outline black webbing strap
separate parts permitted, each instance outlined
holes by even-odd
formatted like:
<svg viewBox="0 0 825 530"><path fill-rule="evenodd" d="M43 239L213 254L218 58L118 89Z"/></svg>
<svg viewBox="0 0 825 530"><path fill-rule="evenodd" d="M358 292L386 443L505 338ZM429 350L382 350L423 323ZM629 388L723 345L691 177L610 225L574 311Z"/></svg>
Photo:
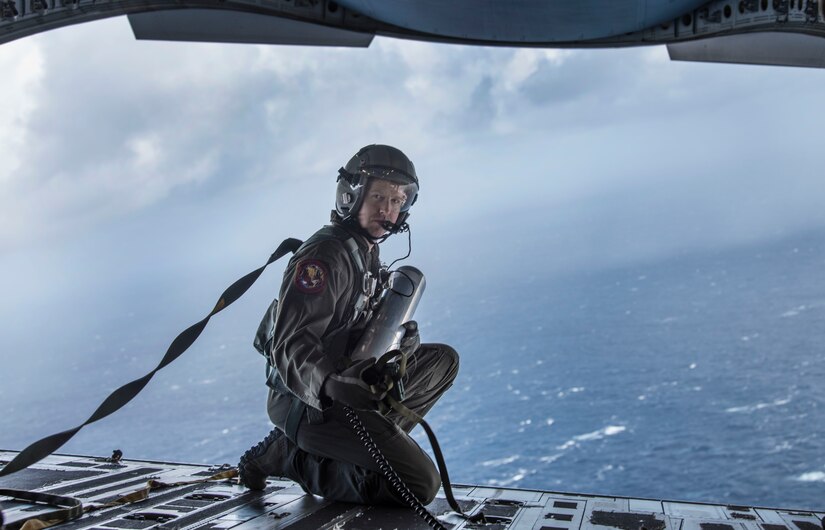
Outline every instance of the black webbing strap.
<svg viewBox="0 0 825 530"><path fill-rule="evenodd" d="M301 420L306 410L307 405L295 396L291 395L290 407L285 421L284 432L289 440L297 444L297 433L300 426Z"/></svg>
<svg viewBox="0 0 825 530"><path fill-rule="evenodd" d="M395 410L403 416L420 424L425 431L431 445L436 461L446 499L451 508L459 515L468 520L475 522L483 522L485 515L481 512L471 516L466 514L459 505L454 496L445 460L434 432L425 420L420 416L388 395L385 399L390 405Z"/></svg>
<svg viewBox="0 0 825 530"><path fill-rule="evenodd" d="M284 432L288 439L294 443L297 443L297 433L304 415L306 413L307 405L293 394L286 386L275 368L267 361L267 386L275 392L289 398L289 406L284 423Z"/></svg>
<svg viewBox="0 0 825 530"><path fill-rule="evenodd" d="M398 401L388 392L384 399L386 404L404 417L413 422L421 425L425 432L431 445L432 450L435 457L446 499L451 508L462 517L473 522L485 522L485 515L481 512L471 516L466 514L461 508L455 498L452 489L447 467L437 437L427 422L421 416ZM389 350L376 361L375 366L378 371L385 373L385 366L390 362L395 360L398 364L397 382L400 383L407 370L407 354L400 350ZM385 378L386 391L390 390L396 382Z"/></svg>
<svg viewBox="0 0 825 530"><path fill-rule="evenodd" d="M74 428L48 436L29 445L0 470L0 477L22 470L46 457L58 449L76 434L84 426L104 418L121 408L134 398L148 383L155 373L175 360L190 347L199 336L212 316L231 304L244 294L258 278L267 266L285 255L298 249L302 243L299 239L290 238L283 241L263 266L247 274L228 287L221 296L214 308L204 319L183 331L174 339L157 367L142 377L124 385L112 392L84 423Z"/></svg>
<svg viewBox="0 0 825 530"><path fill-rule="evenodd" d="M352 236L348 236L343 242L344 245L347 249L353 261L357 268L360 275L363 275L366 271L366 269L361 252L357 244Z"/></svg>
<svg viewBox="0 0 825 530"><path fill-rule="evenodd" d="M345 229L339 225L338 224L327 225L330 227L332 233L341 241L348 252L353 262L357 269L359 275L363 275L367 271L367 267L365 263L359 247L353 236Z"/></svg>

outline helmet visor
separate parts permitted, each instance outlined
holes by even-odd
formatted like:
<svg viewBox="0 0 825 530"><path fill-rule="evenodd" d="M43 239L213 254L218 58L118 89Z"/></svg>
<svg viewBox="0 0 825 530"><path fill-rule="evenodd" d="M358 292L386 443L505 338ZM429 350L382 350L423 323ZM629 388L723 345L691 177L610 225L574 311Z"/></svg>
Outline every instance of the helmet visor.
<svg viewBox="0 0 825 530"><path fill-rule="evenodd" d="M410 207L413 205L417 198L418 190L418 186L417 182L412 181L407 177L402 179L395 175L391 175L396 178L388 178L389 175L384 174L378 175L368 175L368 171L361 171L366 178L361 182L365 182L365 188L363 193L370 193L374 181L385 181L393 184L393 188L403 196L403 202L400 207L400 212L404 213L409 211Z"/></svg>

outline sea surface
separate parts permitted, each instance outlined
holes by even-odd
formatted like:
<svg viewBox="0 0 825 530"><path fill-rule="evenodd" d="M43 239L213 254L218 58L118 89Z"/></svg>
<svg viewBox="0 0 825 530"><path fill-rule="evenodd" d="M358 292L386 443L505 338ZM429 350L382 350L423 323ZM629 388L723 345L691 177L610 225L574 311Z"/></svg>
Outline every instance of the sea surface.
<svg viewBox="0 0 825 530"><path fill-rule="evenodd" d="M418 315L424 340L452 343L463 358L457 383L427 416L443 447L453 482L592 493L825 510L825 236L810 233L761 244L690 254L630 266L543 277L541 262L474 276L469 267L458 267L446 278L432 277ZM268 432L262 359L251 349L252 336L280 274L276 273L242 301L214 319L195 346L178 361L158 374L144 392L123 410L87 428L63 448L62 452L106 455L118 447L128 457L211 463L235 463L239 455ZM110 391L153 368L176 333L204 316L220 289L209 289L199 306L183 311L170 303L179 293L165 287L153 302L110 311L74 335L60 329L60 318L51 319L47 338L4 337L4 348L26 348L27 357L10 368L0 393L4 405L0 425L0 448L20 449L37 438L81 423ZM415 439L428 446L422 430L414 430Z"/></svg>

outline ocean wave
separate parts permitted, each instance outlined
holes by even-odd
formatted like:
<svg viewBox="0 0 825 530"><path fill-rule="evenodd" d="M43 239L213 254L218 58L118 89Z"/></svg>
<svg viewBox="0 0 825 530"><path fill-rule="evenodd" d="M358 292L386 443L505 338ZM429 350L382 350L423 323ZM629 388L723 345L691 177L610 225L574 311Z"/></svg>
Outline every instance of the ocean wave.
<svg viewBox="0 0 825 530"><path fill-rule="evenodd" d="M799 314L807 309L807 305L800 305L783 313L781 316L783 318L787 318L799 315Z"/></svg>
<svg viewBox="0 0 825 530"><path fill-rule="evenodd" d="M781 443L776 445L773 450L769 451L772 453L776 453L785 451L789 450L793 448L793 446L790 442L786 441L782 441Z"/></svg>
<svg viewBox="0 0 825 530"><path fill-rule="evenodd" d="M512 455L512 456L496 459L485 461L481 463L482 466L489 467L495 467L512 463L519 459L521 455Z"/></svg>
<svg viewBox="0 0 825 530"><path fill-rule="evenodd" d="M570 388L565 391L563 390L558 392L557 395L558 398L563 398L571 394L581 393L581 392L585 391L585 387L573 387L571 388Z"/></svg>
<svg viewBox="0 0 825 530"><path fill-rule="evenodd" d="M610 425L596 431L575 436L561 445L557 446L557 450L565 450L577 445L581 442L585 442L599 440L609 436L613 436L621 433L626 430L626 426L616 425Z"/></svg>
<svg viewBox="0 0 825 530"><path fill-rule="evenodd" d="M803 482L825 482L825 472L819 471L815 471L813 472L807 472L802 474L798 476L795 480Z"/></svg>
<svg viewBox="0 0 825 530"><path fill-rule="evenodd" d="M596 480L601 481L605 480L605 474L616 471L624 471L624 467L620 465L618 467L614 467L612 464L610 464L603 466L597 471Z"/></svg>
<svg viewBox="0 0 825 530"><path fill-rule="evenodd" d="M563 456L563 454L561 453L556 453L558 454L543 456L539 458L539 461L546 464L551 464Z"/></svg>
<svg viewBox="0 0 825 530"><path fill-rule="evenodd" d="M736 407L732 407L725 409L725 412L730 413L750 413L762 409L785 405L792 401L791 396L786 398L778 399L770 403L760 403L753 405L749 405Z"/></svg>
<svg viewBox="0 0 825 530"><path fill-rule="evenodd" d="M524 479L527 474L531 474L535 472L535 470L531 470L520 468L517 472L508 478L504 479L491 479L487 481L487 485L495 486L504 487L512 485Z"/></svg>

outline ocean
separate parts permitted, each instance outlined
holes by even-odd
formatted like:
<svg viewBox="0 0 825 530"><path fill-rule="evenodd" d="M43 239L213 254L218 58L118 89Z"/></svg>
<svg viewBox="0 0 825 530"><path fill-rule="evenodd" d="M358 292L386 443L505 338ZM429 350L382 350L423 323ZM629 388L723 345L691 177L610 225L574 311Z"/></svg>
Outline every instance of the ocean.
<svg viewBox="0 0 825 530"><path fill-rule="evenodd" d="M540 263L524 264L538 275L510 269L473 276L469 270L449 271L457 277L432 280L417 315L424 340L450 343L461 353L462 365L456 384L426 418L439 436L453 482L589 493L825 510L825 239L821 233L810 233L756 245L693 253L640 264L542 277ZM239 455L268 432L262 359L251 349L252 336L280 275L278 271L235 306L216 317L193 348L155 378L142 394L119 413L84 429L61 452L106 455L120 448L126 457L212 463L235 463ZM155 302L112 311L73 334L60 328L58 317L49 322L49 334L24 340L17 335L4 339L7 352L28 348L28 358L11 367L0 393L4 405L0 448L19 450L37 438L81 423L110 391L153 368L176 333L201 318L211 306L208 301L184 311L168 301L184 295L165 285ZM415 429L414 437L427 448L424 432Z"/></svg>

